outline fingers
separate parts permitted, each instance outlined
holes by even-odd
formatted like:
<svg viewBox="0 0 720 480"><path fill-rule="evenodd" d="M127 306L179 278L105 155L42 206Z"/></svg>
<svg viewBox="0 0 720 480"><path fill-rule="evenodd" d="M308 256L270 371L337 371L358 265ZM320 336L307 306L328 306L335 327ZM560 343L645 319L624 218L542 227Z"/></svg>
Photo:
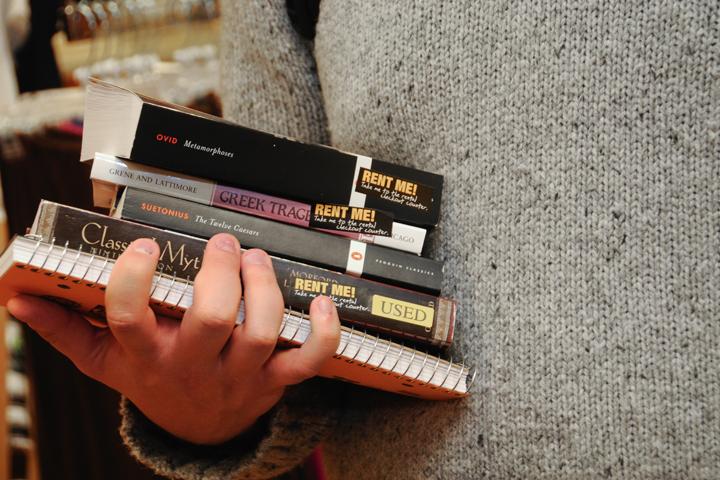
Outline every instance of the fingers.
<svg viewBox="0 0 720 480"><path fill-rule="evenodd" d="M245 310L245 318L243 324L235 329L230 345L224 355L224 360L229 369L235 374L246 371L259 369L271 355L275 348L277 341L284 311L284 304L282 295L278 285L270 257L264 251L257 249L250 249L243 254L241 271L244 288Z"/></svg>
<svg viewBox="0 0 720 480"><path fill-rule="evenodd" d="M179 345L179 352L186 360L216 359L230 337L235 324L242 294L239 271L241 258L240 246L236 238L229 234L217 234L210 239L206 247L201 268L195 280L193 295L193 304L186 313L180 326Z"/></svg>
<svg viewBox="0 0 720 480"><path fill-rule="evenodd" d="M100 377L105 367L112 337L93 327L77 313L68 310L55 303L31 296L21 295L8 300L7 309L12 315L25 323L55 348L71 360L82 372L104 382L108 380Z"/></svg>
<svg viewBox="0 0 720 480"><path fill-rule="evenodd" d="M157 343L157 326L155 316L149 306L150 291L159 255L159 246L152 239L138 239L131 243L117 260L112 270L106 291L106 313L109 328L121 346L131 354L143 356L150 355L155 351Z"/></svg>
<svg viewBox="0 0 720 480"><path fill-rule="evenodd" d="M332 356L337 350L340 340L340 325L336 309L332 301L328 297L321 296L314 298L310 309L311 331L309 338L300 348L295 348L279 352L272 356L266 365L268 380L271 384L282 385L296 384L318 374L320 369Z"/></svg>

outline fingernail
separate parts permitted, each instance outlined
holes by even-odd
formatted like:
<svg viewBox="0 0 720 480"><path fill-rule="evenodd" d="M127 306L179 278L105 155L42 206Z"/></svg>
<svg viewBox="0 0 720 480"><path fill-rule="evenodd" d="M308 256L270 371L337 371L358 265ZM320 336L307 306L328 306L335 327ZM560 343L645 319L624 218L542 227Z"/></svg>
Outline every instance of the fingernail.
<svg viewBox="0 0 720 480"><path fill-rule="evenodd" d="M154 241L149 239L137 239L133 244L133 251L149 255L153 255L155 252L157 247Z"/></svg>
<svg viewBox="0 0 720 480"><path fill-rule="evenodd" d="M269 266L269 257L265 252L261 250L254 249L248 251L244 253L244 263L262 265Z"/></svg>
<svg viewBox="0 0 720 480"><path fill-rule="evenodd" d="M331 314L333 310L334 305L332 301L329 297L324 296L320 296L318 302L317 300L318 308L322 314Z"/></svg>
<svg viewBox="0 0 720 480"><path fill-rule="evenodd" d="M23 319L16 315L16 307L18 307L21 301L16 298L18 297L14 297L10 299L9 299L6 305L7 310L9 311L11 315L13 315L17 320L24 321Z"/></svg>
<svg viewBox="0 0 720 480"><path fill-rule="evenodd" d="M233 237L229 235L220 235L212 241L215 247L223 251L234 254L238 252L238 244L237 240Z"/></svg>

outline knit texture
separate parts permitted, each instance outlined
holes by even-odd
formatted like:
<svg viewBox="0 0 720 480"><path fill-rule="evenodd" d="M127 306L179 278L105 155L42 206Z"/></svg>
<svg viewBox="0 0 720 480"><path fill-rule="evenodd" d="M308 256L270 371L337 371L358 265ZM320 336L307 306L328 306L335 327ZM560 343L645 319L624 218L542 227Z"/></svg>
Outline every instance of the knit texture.
<svg viewBox="0 0 720 480"><path fill-rule="evenodd" d="M341 148L445 174L443 214L434 256L445 262L445 293L459 300L456 355L479 366L478 389L468 401L437 404L366 393L347 406L347 418L326 450L336 478L657 478L718 478L720 474L720 216L720 96L720 5L716 1L584 2L415 2L410 8L403 2L322 0L315 52L333 144Z"/></svg>
<svg viewBox="0 0 720 480"><path fill-rule="evenodd" d="M234 66L223 70L221 80L222 95L226 109L223 115L245 126L262 129L301 140L316 143L328 143L325 117L310 44L294 30L287 13L285 1L245 0L241 1L227 1L222 4L221 61L223 66Z"/></svg>
<svg viewBox="0 0 720 480"><path fill-rule="evenodd" d="M224 3L223 100L227 116L255 127L318 142L329 132L331 143L339 148L444 174L442 223L433 235L432 256L445 262L445 294L459 300L459 314L453 355L479 367L475 393L467 400L433 403L352 387L338 427L324 447L332 479L609 478L720 478L720 98L720 5L715 1L524 2L488 1L409 2L322 0L314 48L317 76L305 44L292 34L270 35L267 25L287 25L281 2L247 2L241 7Z"/></svg>
<svg viewBox="0 0 720 480"><path fill-rule="evenodd" d="M329 380L315 379L300 386L290 388L281 401L248 432L219 446L198 446L180 440L163 431L151 422L126 398L122 398L120 409L122 418L120 434L131 454L149 467L156 473L170 478L186 480L222 480L267 479L276 477L303 461L334 425L338 417L337 398L329 393L338 390L333 386L328 386Z"/></svg>

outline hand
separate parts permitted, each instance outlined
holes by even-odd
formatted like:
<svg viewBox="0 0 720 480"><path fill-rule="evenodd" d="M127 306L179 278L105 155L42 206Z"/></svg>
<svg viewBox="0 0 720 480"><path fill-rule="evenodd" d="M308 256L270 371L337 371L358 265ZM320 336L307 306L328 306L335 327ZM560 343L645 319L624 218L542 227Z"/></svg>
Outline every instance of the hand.
<svg viewBox="0 0 720 480"><path fill-rule="evenodd" d="M283 301L269 257L263 250L252 249L242 254L237 240L229 234L218 234L210 240L205 251L202 265L194 284L194 302L181 321L156 315L149 307L149 292L160 249L153 240L141 239L134 241L117 260L106 290L106 312L109 329L96 329L79 314L54 303L29 296L18 296L8 302L7 309L17 318L26 323L72 361L81 371L126 395L151 421L177 437L197 444L216 444L226 441L244 431L280 399L285 386L297 383L317 374L320 367L333 355L339 344L340 326L335 306L328 297L317 297L310 306L311 336L301 348L275 351L283 313ZM241 326L234 325L242 294L239 272L243 279L246 318Z"/></svg>

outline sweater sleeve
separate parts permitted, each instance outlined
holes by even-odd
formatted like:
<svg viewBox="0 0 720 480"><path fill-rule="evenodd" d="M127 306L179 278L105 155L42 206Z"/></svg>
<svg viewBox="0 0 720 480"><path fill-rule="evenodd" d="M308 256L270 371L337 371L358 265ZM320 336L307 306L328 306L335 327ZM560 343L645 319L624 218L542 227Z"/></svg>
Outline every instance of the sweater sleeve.
<svg viewBox="0 0 720 480"><path fill-rule="evenodd" d="M122 419L120 433L132 456L159 474L171 478L187 480L263 479L276 477L303 461L336 423L337 418L333 404L337 398L336 391L337 386L324 379L314 379L289 390L280 402L248 431L224 444L215 446L199 446L177 439L150 422L127 398L123 397L120 407Z"/></svg>

